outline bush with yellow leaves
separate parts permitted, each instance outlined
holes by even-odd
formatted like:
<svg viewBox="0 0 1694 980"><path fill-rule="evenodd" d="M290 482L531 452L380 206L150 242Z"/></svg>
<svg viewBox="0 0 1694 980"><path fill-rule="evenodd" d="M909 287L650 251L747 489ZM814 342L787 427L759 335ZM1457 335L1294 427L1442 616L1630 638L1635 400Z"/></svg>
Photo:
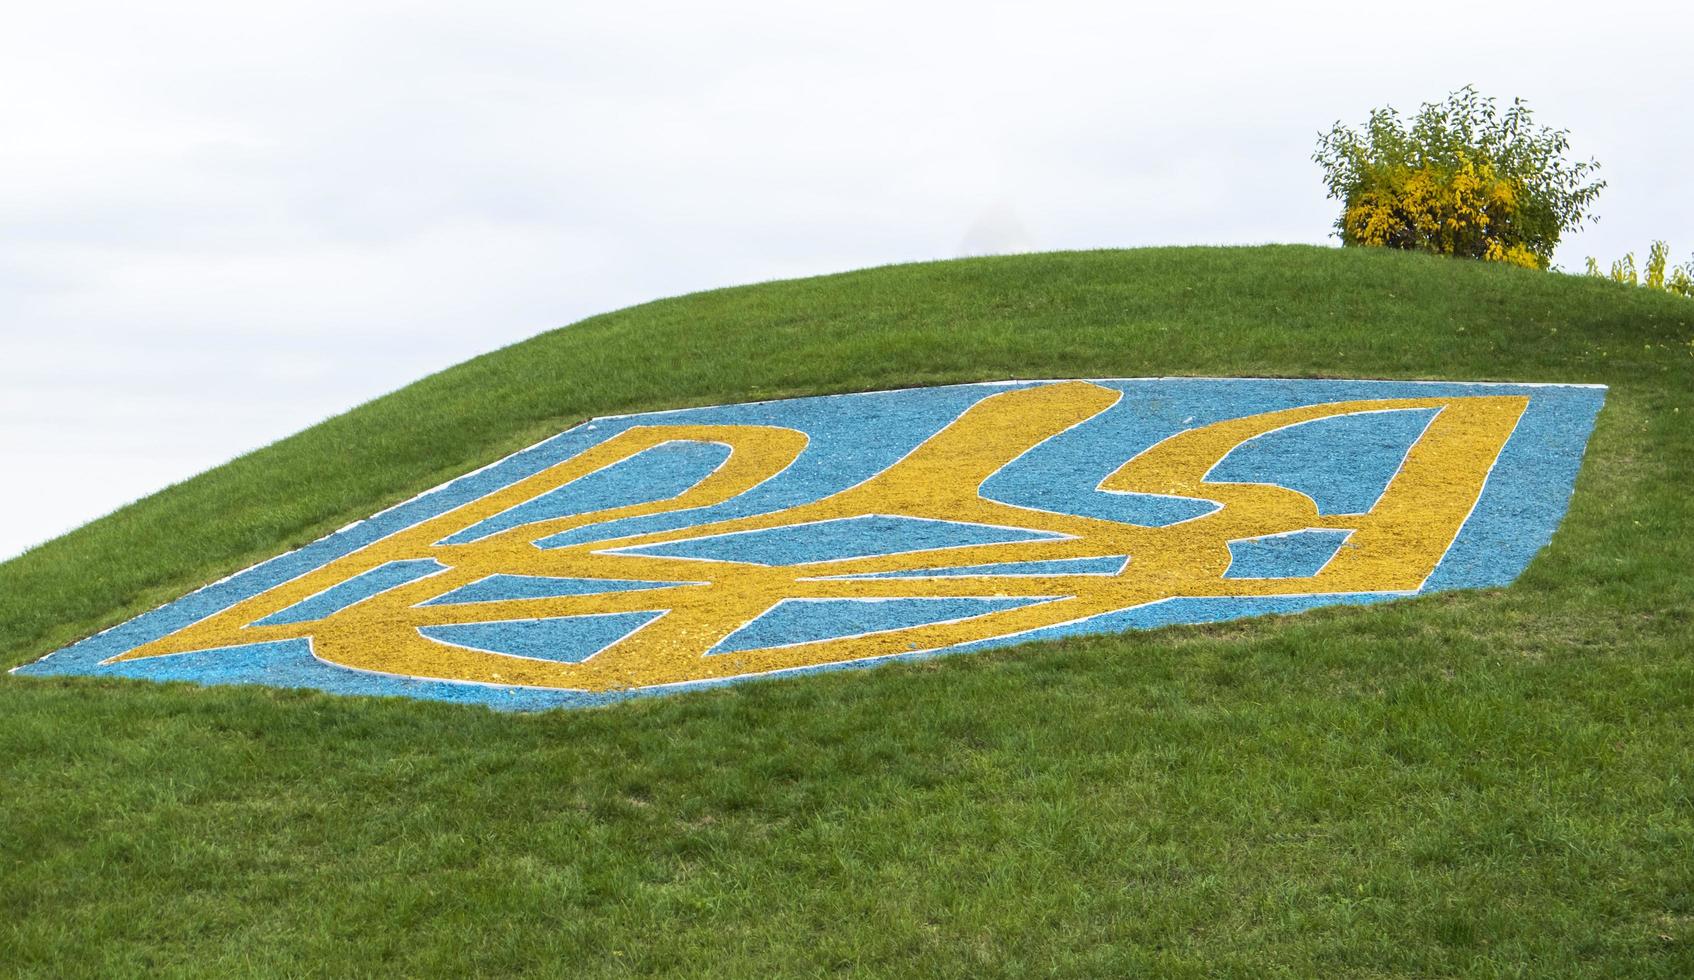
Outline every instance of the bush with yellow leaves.
<svg viewBox="0 0 1694 980"><path fill-rule="evenodd" d="M1598 163L1568 161L1568 132L1533 125L1531 111L1520 98L1503 112L1469 85L1439 103L1426 103L1408 125L1392 107L1373 111L1362 132L1338 123L1320 138L1313 159L1323 167L1330 196L1344 202L1335 228L1344 245L1391 247L1546 269L1562 234L1592 220L1591 208L1605 182L1591 179Z"/></svg>

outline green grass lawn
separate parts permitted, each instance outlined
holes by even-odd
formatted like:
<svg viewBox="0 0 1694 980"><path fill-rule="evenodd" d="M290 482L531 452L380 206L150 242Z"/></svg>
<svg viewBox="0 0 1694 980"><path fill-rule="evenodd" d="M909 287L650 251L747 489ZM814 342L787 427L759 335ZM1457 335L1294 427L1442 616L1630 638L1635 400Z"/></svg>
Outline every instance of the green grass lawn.
<svg viewBox="0 0 1694 980"><path fill-rule="evenodd" d="M814 393L1010 378L1212 375L1597 382L1611 385L1564 527L1515 587L1217 626L1093 638L626 702L607 709L516 716L441 704L260 689L0 676L0 969L25 974L618 973L813 974L849 969L900 974L1570 975L1690 976L1694 962L1694 303L1596 280L1381 251L1270 247L1068 253L903 266L690 295L603 315L468 362L128 507L0 566L0 666L15 666L596 415Z"/></svg>

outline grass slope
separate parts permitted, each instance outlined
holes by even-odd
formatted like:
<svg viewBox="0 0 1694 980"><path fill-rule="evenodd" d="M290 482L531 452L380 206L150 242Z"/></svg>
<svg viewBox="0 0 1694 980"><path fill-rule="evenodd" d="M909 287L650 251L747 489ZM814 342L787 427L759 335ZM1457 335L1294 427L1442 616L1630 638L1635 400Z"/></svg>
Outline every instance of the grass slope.
<svg viewBox="0 0 1694 980"><path fill-rule="evenodd" d="M262 690L84 680L0 679L0 964L20 973L554 972L817 973L852 967L896 973L1522 974L1685 975L1694 970L1694 535L1694 304L1592 280L1384 252L1276 247L1051 254L896 267L685 296L608 314L471 361L179 485L0 566L0 663L13 666L565 428L586 416L787 395L1001 378L1188 374L1586 381L1612 385L1565 527L1515 587L1273 620L1092 639L647 700L603 710L515 716L443 705Z"/></svg>

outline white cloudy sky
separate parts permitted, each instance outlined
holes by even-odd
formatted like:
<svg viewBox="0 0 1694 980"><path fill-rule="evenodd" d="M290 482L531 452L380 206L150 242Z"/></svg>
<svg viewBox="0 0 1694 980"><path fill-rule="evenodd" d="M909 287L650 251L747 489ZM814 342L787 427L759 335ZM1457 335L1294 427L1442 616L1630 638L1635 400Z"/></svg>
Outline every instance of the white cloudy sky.
<svg viewBox="0 0 1694 980"><path fill-rule="evenodd" d="M1568 267L1670 237L1680 259L1694 250L1694 19L1676 4L1377 4L889 3L401 3L307 0L284 3L57 1L8 6L0 31L0 559L164 486L466 357L599 311L697 288L990 250L1186 243L1325 242L1333 213L1309 156L1316 131L1385 103L1409 108L1469 81L1504 99L1519 94L1605 166L1604 222L1567 243L1558 257Z"/></svg>

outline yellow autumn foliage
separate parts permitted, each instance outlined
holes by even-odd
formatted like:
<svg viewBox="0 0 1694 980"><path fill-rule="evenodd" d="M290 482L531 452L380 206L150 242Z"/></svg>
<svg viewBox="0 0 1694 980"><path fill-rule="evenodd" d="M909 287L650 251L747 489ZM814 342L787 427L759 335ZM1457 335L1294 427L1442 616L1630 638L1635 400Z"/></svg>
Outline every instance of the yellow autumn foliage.
<svg viewBox="0 0 1694 980"><path fill-rule="evenodd" d="M1568 132L1533 124L1531 111L1520 98L1503 108L1468 85L1450 94L1444 101L1423 104L1415 115L1407 119L1391 108L1374 109L1362 129L1338 123L1320 136L1313 158L1323 169L1329 196L1343 203L1334 227L1344 245L1414 250L1546 270L1563 234L1593 220L1592 207L1605 182L1593 179L1598 163L1570 159Z"/></svg>
<svg viewBox="0 0 1694 980"><path fill-rule="evenodd" d="M1669 263L1670 251L1667 242L1660 240L1652 243L1649 248L1645 267L1638 273L1635 256L1633 252L1612 263L1608 272L1602 273L1598 261L1592 257L1586 258L1586 274L1591 277L1607 278L1620 283L1668 293L1694 300L1694 257L1684 265L1672 267Z"/></svg>
<svg viewBox="0 0 1694 980"><path fill-rule="evenodd" d="M1500 177L1489 162L1461 154L1459 165L1443 169L1427 162L1415 169L1402 165L1377 172L1377 185L1363 191L1347 206L1342 219L1347 240L1360 245L1414 249L1446 255L1474 256L1533 269L1546 269L1547 261L1520 243L1503 236L1516 218L1520 196L1512 181Z"/></svg>

